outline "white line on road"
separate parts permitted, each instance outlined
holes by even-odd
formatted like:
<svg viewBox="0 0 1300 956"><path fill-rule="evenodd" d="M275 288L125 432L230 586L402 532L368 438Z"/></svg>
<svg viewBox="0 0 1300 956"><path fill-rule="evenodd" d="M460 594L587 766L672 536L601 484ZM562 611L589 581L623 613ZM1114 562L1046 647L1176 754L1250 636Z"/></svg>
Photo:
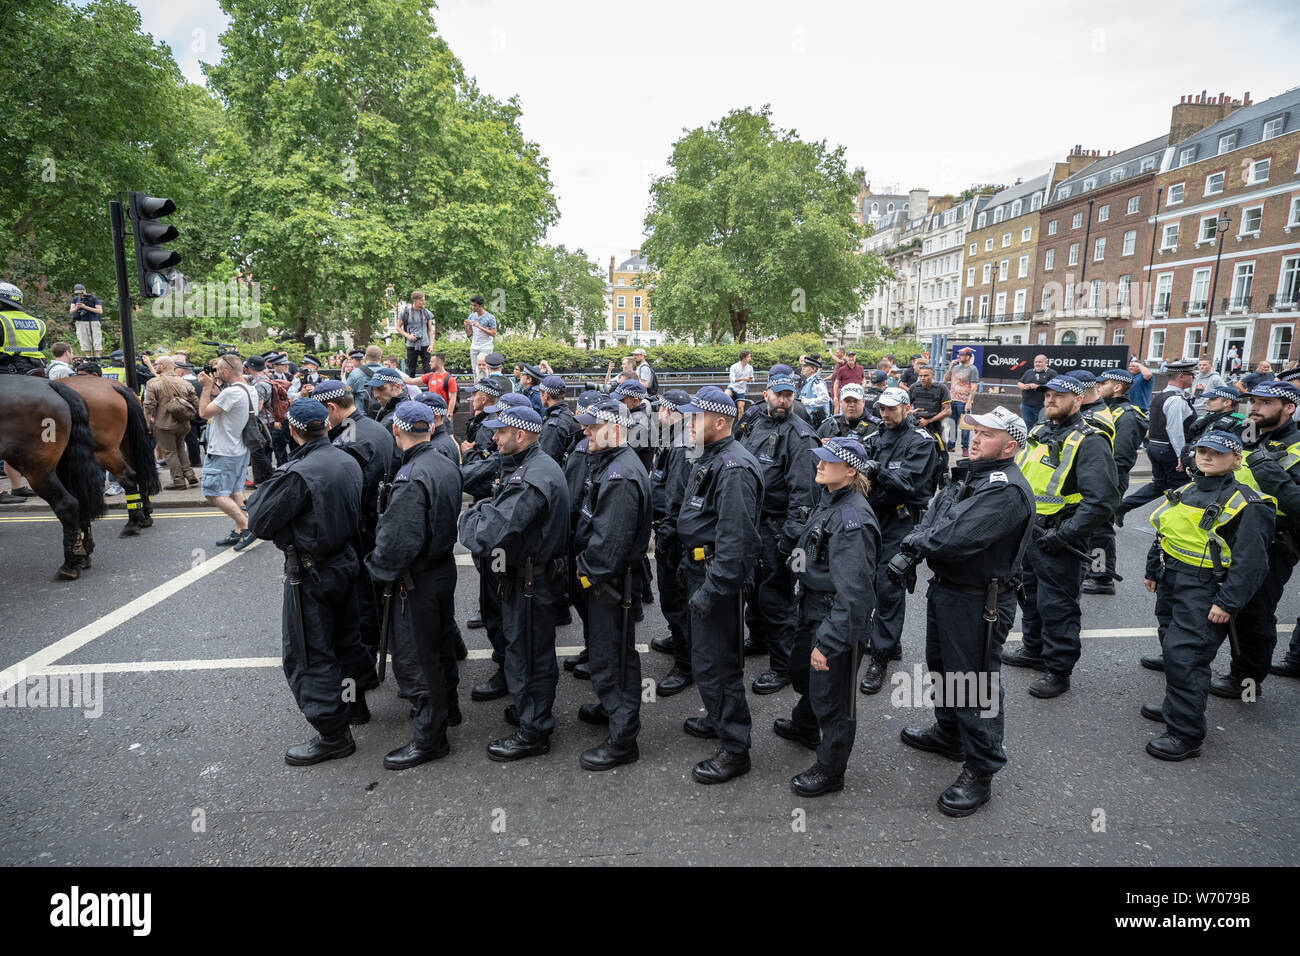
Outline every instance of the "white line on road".
<svg viewBox="0 0 1300 956"><path fill-rule="evenodd" d="M18 514L20 515L0 515L0 523L58 522L59 518L48 515L37 515L29 516ZM205 511L179 512L155 512L150 517L157 518L190 517L222 517L223 513L215 509L210 509ZM112 514L103 516L100 520L126 520L127 514Z"/></svg>

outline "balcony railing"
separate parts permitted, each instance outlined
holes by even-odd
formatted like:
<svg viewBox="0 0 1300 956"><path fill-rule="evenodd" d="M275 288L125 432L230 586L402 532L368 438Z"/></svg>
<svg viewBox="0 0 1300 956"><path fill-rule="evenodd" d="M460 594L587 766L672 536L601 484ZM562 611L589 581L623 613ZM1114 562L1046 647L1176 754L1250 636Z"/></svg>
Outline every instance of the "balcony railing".
<svg viewBox="0 0 1300 956"><path fill-rule="evenodd" d="M1208 305L1208 299L1200 299L1198 300L1188 300L1183 303L1184 316L1202 315L1207 311Z"/></svg>
<svg viewBox="0 0 1300 956"><path fill-rule="evenodd" d="M993 318L994 324L1010 324L1030 321L1030 314L1022 312L995 314Z"/></svg>
<svg viewBox="0 0 1300 956"><path fill-rule="evenodd" d="M954 324L968 324L976 321L975 317L971 315L960 315L954 319ZM979 321L984 321L982 317Z"/></svg>
<svg viewBox="0 0 1300 956"><path fill-rule="evenodd" d="M1282 295L1270 294L1268 298L1268 308L1272 310L1285 311L1294 310L1300 307L1300 294L1294 293L1283 293Z"/></svg>
<svg viewBox="0 0 1300 956"><path fill-rule="evenodd" d="M1154 303L1152 313L1154 317L1168 317L1170 308L1170 296L1167 294L1158 298Z"/></svg>
<svg viewBox="0 0 1300 956"><path fill-rule="evenodd" d="M1247 311L1251 308L1252 295L1236 295L1223 298L1223 311Z"/></svg>

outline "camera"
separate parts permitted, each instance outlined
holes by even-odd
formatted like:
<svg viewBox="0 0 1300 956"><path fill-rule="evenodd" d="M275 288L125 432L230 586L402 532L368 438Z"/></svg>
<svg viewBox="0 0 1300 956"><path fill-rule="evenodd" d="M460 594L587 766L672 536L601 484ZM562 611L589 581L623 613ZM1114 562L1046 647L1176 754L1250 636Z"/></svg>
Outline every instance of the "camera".
<svg viewBox="0 0 1300 956"><path fill-rule="evenodd" d="M900 550L891 557L887 564L886 571L891 580L898 586L905 586L910 594L915 591L916 580L916 566L922 558L918 552Z"/></svg>
<svg viewBox="0 0 1300 956"><path fill-rule="evenodd" d="M216 348L218 357L228 354L232 354L239 355L239 346L235 344L220 343L216 341L210 341L204 340L202 344Z"/></svg>

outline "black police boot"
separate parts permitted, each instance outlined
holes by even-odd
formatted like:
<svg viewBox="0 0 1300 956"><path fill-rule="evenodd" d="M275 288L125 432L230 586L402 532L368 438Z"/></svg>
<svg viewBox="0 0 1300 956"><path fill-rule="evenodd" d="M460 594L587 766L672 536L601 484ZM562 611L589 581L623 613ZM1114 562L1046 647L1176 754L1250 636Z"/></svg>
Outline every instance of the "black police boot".
<svg viewBox="0 0 1300 956"><path fill-rule="evenodd" d="M632 608L631 617L631 621L635 623L639 623L644 621L644 613L643 606L638 603Z"/></svg>
<svg viewBox="0 0 1300 956"><path fill-rule="evenodd" d="M837 776L832 774L819 763L814 763L810 768L792 778L791 787L794 792L802 796L814 797L837 791L842 790L844 783L842 775Z"/></svg>
<svg viewBox="0 0 1300 956"><path fill-rule="evenodd" d="M574 677L581 680L591 680L591 675L589 663L585 661L575 665L572 671Z"/></svg>
<svg viewBox="0 0 1300 956"><path fill-rule="evenodd" d="M1141 656L1140 663L1142 667L1156 671L1164 671L1164 664L1162 654L1155 654Z"/></svg>
<svg viewBox="0 0 1300 956"><path fill-rule="evenodd" d="M887 670L887 662L878 660L872 656L869 662L859 688L862 694L874 695L882 689Z"/></svg>
<svg viewBox="0 0 1300 956"><path fill-rule="evenodd" d="M487 753L490 759L497 762L507 762L545 754L550 750L549 737L532 738L520 730L510 736L494 740L487 745Z"/></svg>
<svg viewBox="0 0 1300 956"><path fill-rule="evenodd" d="M581 705L578 714L580 720L591 725L604 726L609 725L609 715L600 702Z"/></svg>
<svg viewBox="0 0 1300 956"><path fill-rule="evenodd" d="M505 722L517 728L520 726L520 722L516 706L513 703L506 706L503 712L503 718Z"/></svg>
<svg viewBox="0 0 1300 956"><path fill-rule="evenodd" d="M657 681L657 695L663 697L670 697L679 693L694 682L693 675L674 666L665 677Z"/></svg>
<svg viewBox="0 0 1300 956"><path fill-rule="evenodd" d="M1029 693L1039 699L1051 699L1059 696L1070 689L1070 680L1068 675L1057 674L1049 671L1042 677L1032 683L1028 689Z"/></svg>
<svg viewBox="0 0 1300 956"><path fill-rule="evenodd" d="M566 671L573 671L575 667L581 664L586 664L588 660L588 651L584 646L584 649L576 655L569 656L564 659L563 666Z"/></svg>
<svg viewBox="0 0 1300 956"><path fill-rule="evenodd" d="M463 661L467 659L468 655L468 648L462 636L457 632L456 639L455 656L457 661Z"/></svg>
<svg viewBox="0 0 1300 956"><path fill-rule="evenodd" d="M779 673L769 668L752 682L751 689L756 695L766 695L775 693L792 683L788 674Z"/></svg>
<svg viewBox="0 0 1300 956"><path fill-rule="evenodd" d="M1300 661L1293 660L1288 657L1284 657L1282 661L1271 665L1269 671L1272 674L1285 677L1300 678Z"/></svg>
<svg viewBox="0 0 1300 956"><path fill-rule="evenodd" d="M684 722L683 727L684 732L692 736L704 739L713 739L719 736L709 717L688 717Z"/></svg>
<svg viewBox="0 0 1300 956"><path fill-rule="evenodd" d="M484 627L484 624L481 617L475 617L467 620L466 625L468 629L480 629Z"/></svg>
<svg viewBox="0 0 1300 956"><path fill-rule="evenodd" d="M1112 578L1085 578L1081 589L1083 593L1107 595L1113 595L1117 592Z"/></svg>
<svg viewBox="0 0 1300 956"><path fill-rule="evenodd" d="M463 721L463 717L457 697L453 697L448 700L448 726L459 726Z"/></svg>
<svg viewBox="0 0 1300 956"><path fill-rule="evenodd" d="M1211 694L1221 698L1243 702L1246 689L1246 679L1233 677L1230 673L1212 677L1208 689ZM1252 683L1254 696L1257 701L1262 694L1261 685Z"/></svg>
<svg viewBox="0 0 1300 956"><path fill-rule="evenodd" d="M366 701L364 691L358 691L358 696L357 700L349 703L349 725L354 726L363 725L369 722L371 718L371 714Z"/></svg>
<svg viewBox="0 0 1300 956"><path fill-rule="evenodd" d="M417 745L414 741L392 751L384 757L383 762L385 769L396 771L408 769L428 761L434 760L444 757L450 753L450 744L444 740L440 746L424 747Z"/></svg>
<svg viewBox="0 0 1300 956"><path fill-rule="evenodd" d="M1200 755L1200 746L1190 744L1176 736L1168 733L1147 742L1145 749L1150 755L1159 759L1172 762L1177 762Z"/></svg>
<svg viewBox="0 0 1300 956"><path fill-rule="evenodd" d="M766 654L768 650L766 641L757 638L751 633L747 633L744 642L744 656L752 656L760 654Z"/></svg>
<svg viewBox="0 0 1300 956"><path fill-rule="evenodd" d="M693 775L696 781L705 784L717 784L726 782L748 772L752 768L748 751L733 753L722 749L713 757L700 762L693 769Z"/></svg>
<svg viewBox="0 0 1300 956"><path fill-rule="evenodd" d="M1144 704L1140 708L1140 715L1149 720L1159 723L1164 724L1165 720L1163 716L1162 707L1158 705Z"/></svg>
<svg viewBox="0 0 1300 956"><path fill-rule="evenodd" d="M965 759L964 747L959 739L953 740L945 736L937 723L926 729L914 728L906 728L899 734L902 742L916 749L936 753L955 761L961 761Z"/></svg>
<svg viewBox="0 0 1300 956"><path fill-rule="evenodd" d="M350 729L346 727L338 738L327 740L318 735L308 742L289 748L284 757L286 764L293 766L308 766L328 760L346 757L354 753L356 748Z"/></svg>
<svg viewBox="0 0 1300 956"><path fill-rule="evenodd" d="M601 745L585 750L580 757L580 765L585 769L591 771L603 771L612 769L620 765L631 763L639 759L639 750L635 741L628 745L615 745L608 737Z"/></svg>
<svg viewBox="0 0 1300 956"><path fill-rule="evenodd" d="M963 769L957 780L940 795L937 802L938 808L946 815L952 817L965 817L974 813L991 797L991 775L977 773L968 768Z"/></svg>
<svg viewBox="0 0 1300 956"><path fill-rule="evenodd" d="M816 750L820 744L821 736L820 731L816 729L805 731L798 728L791 719L779 718L774 721L773 732L784 739L799 743L812 750Z"/></svg>
<svg viewBox="0 0 1300 956"><path fill-rule="evenodd" d="M472 701L483 702L494 700L507 695L509 692L503 668L499 666L497 670L488 681L472 686L470 695Z"/></svg>
<svg viewBox="0 0 1300 956"><path fill-rule="evenodd" d="M650 643L651 650L661 653L670 655L674 653L675 638L671 635L654 638Z"/></svg>
<svg viewBox="0 0 1300 956"><path fill-rule="evenodd" d="M1025 667L1042 671L1046 671L1046 665L1040 656L1030 652L1022 643L1013 650L1004 645L999 657L1003 663L1013 666Z"/></svg>

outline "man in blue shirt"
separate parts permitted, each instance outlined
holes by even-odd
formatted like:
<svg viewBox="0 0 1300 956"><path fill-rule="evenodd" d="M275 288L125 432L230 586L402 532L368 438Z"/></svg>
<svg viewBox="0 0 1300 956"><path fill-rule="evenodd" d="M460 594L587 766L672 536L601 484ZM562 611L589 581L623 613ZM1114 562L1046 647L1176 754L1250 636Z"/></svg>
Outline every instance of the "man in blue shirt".
<svg viewBox="0 0 1300 956"><path fill-rule="evenodd" d="M472 308L465 321L465 330L471 341L470 363L476 380L482 377L478 368L478 355L492 353L494 339L498 333L498 324L494 316L484 308L485 302L482 296L476 295L471 298Z"/></svg>
<svg viewBox="0 0 1300 956"><path fill-rule="evenodd" d="M1153 383L1153 372L1134 356L1128 366L1128 370L1133 376L1134 380L1127 396L1128 400L1145 413L1149 412L1149 406Z"/></svg>

